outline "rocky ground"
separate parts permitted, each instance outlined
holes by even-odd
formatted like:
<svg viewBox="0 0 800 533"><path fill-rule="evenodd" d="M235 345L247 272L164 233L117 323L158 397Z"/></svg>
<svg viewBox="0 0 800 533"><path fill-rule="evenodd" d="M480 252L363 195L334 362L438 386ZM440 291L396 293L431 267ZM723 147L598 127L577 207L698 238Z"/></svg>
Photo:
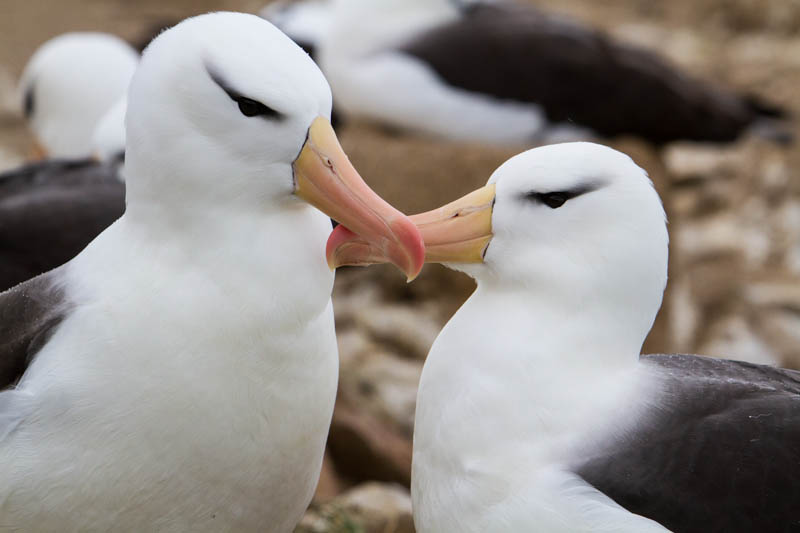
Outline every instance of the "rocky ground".
<svg viewBox="0 0 800 533"><path fill-rule="evenodd" d="M670 219L671 247L670 280L662 312L644 350L650 352L681 351L800 367L800 185L797 147L782 148L750 136L726 147L681 143L658 150L634 139L610 139L609 144L628 153L650 173L666 205ZM424 359L435 334L475 287L467 277L434 265L426 267L419 279L409 285L390 267L340 270L334 294L341 359L340 389L323 475L314 505L297 531L306 532L413 532L408 491L415 392ZM564 13L600 27L627 41L657 49L691 73L767 98L800 113L800 0L684 0L669 2L638 0L566 0L557 7ZM30 142L15 106L13 83L29 54L46 38L69 29L100 29L131 38L143 27L159 21L213 9L256 10L263 2L246 0L117 1L71 0L57 4L43 0L5 0L0 6L0 168L9 168L23 161ZM496 165L525 147L492 148L404 136L361 122L341 129L342 142L354 163L380 195L408 213L433 208L483 184Z"/></svg>

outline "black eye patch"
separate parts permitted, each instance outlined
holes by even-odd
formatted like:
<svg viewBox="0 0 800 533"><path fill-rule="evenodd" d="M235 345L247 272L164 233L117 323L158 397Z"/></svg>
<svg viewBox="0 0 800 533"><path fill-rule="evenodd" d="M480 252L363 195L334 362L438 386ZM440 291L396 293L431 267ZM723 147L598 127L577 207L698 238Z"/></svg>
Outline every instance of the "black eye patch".
<svg viewBox="0 0 800 533"><path fill-rule="evenodd" d="M567 201L571 199L593 191L603 186L598 183L590 183L581 185L568 190L558 191L542 192L532 191L524 195L525 199L548 206L552 209L556 209L564 205Z"/></svg>
<svg viewBox="0 0 800 533"><path fill-rule="evenodd" d="M271 119L283 119L284 115L272 108L256 100L246 97L228 85L217 72L207 67L207 71L212 79L238 106L241 113L247 117L254 117L259 116Z"/></svg>

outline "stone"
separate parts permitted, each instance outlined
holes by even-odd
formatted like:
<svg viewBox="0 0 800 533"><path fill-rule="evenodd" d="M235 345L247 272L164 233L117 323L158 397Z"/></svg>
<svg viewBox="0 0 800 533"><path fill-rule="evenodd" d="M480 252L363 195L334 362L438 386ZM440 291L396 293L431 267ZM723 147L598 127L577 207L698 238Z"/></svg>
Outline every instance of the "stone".
<svg viewBox="0 0 800 533"><path fill-rule="evenodd" d="M404 357L420 360L425 359L432 344L442 327L435 315L431 315L425 312L417 306L407 305L385 305L378 309L366 308L356 312L355 317L356 325L369 333L370 337L380 344L391 348L396 353Z"/></svg>
<svg viewBox="0 0 800 533"><path fill-rule="evenodd" d="M363 352L360 357L352 359L347 365L342 364L340 378L340 395L352 405L356 405L403 434L411 436L412 432L417 389L422 369L422 362L404 359L383 351Z"/></svg>
<svg viewBox="0 0 800 533"><path fill-rule="evenodd" d="M15 121L21 119L22 112L20 100L14 80L8 70L0 66L0 124L6 121Z"/></svg>
<svg viewBox="0 0 800 533"><path fill-rule="evenodd" d="M374 480L395 482L409 487L412 453L412 438L401 433L388 424L367 412L350 405L340 397L336 403L328 441L328 448L338 473L348 479L355 481Z"/></svg>
<svg viewBox="0 0 800 533"><path fill-rule="evenodd" d="M674 183L683 183L691 180L728 179L733 178L746 162L745 155L739 150L711 145L681 142L672 144L665 149L663 156L665 165Z"/></svg>
<svg viewBox="0 0 800 533"><path fill-rule="evenodd" d="M767 340L770 346L780 354L779 366L800 370L800 309L784 309L778 308L759 313L758 324L763 337Z"/></svg>
<svg viewBox="0 0 800 533"><path fill-rule="evenodd" d="M690 264L697 261L721 256L741 258L748 266L753 267L763 265L769 255L771 247L770 236L763 231L763 227L743 223L736 212L723 212L718 214L684 222L678 232L673 232L673 237L683 260ZM758 204L750 204L750 209L755 217L763 212Z"/></svg>
<svg viewBox="0 0 800 533"><path fill-rule="evenodd" d="M790 277L784 277L781 279L774 279L755 282L748 284L743 293L743 297L746 303L752 307L767 307L789 309L800 312L800 280Z"/></svg>
<svg viewBox="0 0 800 533"><path fill-rule="evenodd" d="M729 315L721 318L711 325L708 331L708 338L700 347L700 354L728 359L739 360L760 364L777 365L781 362L782 356L756 333L744 317L737 315Z"/></svg>
<svg viewBox="0 0 800 533"><path fill-rule="evenodd" d="M312 501L316 503L322 503L330 501L344 490L349 485L338 473L332 459L327 451L324 456L318 484Z"/></svg>
<svg viewBox="0 0 800 533"><path fill-rule="evenodd" d="M365 483L349 490L330 502L320 506L312 506L296 529L294 533L414 533L414 529L410 495L405 488L394 484L374 483Z"/></svg>

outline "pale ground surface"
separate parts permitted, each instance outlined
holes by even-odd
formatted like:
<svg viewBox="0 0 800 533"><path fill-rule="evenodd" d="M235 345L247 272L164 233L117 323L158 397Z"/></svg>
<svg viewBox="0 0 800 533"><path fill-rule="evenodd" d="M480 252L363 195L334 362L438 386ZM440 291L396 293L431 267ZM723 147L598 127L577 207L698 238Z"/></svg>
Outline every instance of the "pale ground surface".
<svg viewBox="0 0 800 533"><path fill-rule="evenodd" d="M637 140L614 140L611 145L628 153L650 172L669 209L673 259L666 306L645 350L695 352L800 367L800 152L794 147L783 149L750 137L725 148L680 143L659 152ZM409 285L389 267L340 271L335 292L342 364L340 398L331 433L329 456L318 500L327 500L347 487L358 486L308 518L304 531L411 532L406 489L359 484L369 479L407 484L416 382L427 350L438 330L473 288L469 279L437 267L427 267L418 281ZM569 0L557 3L561 12L600 26L620 38L659 50L691 73L766 97L798 113L800 102L800 0L685 0L666 2L639 0ZM132 40L157 23L211 10L229 9L253 12L263 6L260 0L106 0L1 0L0 5L0 170L22 162L31 144L15 106L13 84L29 55L46 39L68 30L106 30ZM354 124L340 130L342 141L356 166L379 193L407 213L435 207L481 185L499 163L525 147L487 148L401 136L367 124Z"/></svg>

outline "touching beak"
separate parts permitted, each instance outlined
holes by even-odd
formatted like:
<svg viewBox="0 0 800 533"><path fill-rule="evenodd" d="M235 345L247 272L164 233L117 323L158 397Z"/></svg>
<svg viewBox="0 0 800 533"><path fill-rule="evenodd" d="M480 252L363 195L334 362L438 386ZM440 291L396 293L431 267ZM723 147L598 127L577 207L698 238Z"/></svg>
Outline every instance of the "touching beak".
<svg viewBox="0 0 800 533"><path fill-rule="evenodd" d="M452 263L482 263L485 252L492 237L492 212L495 195L495 184L490 184L438 209L409 217L420 230L425 244L425 262ZM364 265L391 261L381 251L362 238L345 228L338 226L329 237L326 253L330 268L347 265Z"/></svg>
<svg viewBox="0 0 800 533"><path fill-rule="evenodd" d="M324 117L317 117L309 128L306 142L293 165L296 195L317 208L339 223L338 228L347 229L381 254L385 262L392 262L405 273L410 281L417 276L424 262L424 245L420 232L409 218L386 202L368 187L348 159L341 147L330 123Z"/></svg>

